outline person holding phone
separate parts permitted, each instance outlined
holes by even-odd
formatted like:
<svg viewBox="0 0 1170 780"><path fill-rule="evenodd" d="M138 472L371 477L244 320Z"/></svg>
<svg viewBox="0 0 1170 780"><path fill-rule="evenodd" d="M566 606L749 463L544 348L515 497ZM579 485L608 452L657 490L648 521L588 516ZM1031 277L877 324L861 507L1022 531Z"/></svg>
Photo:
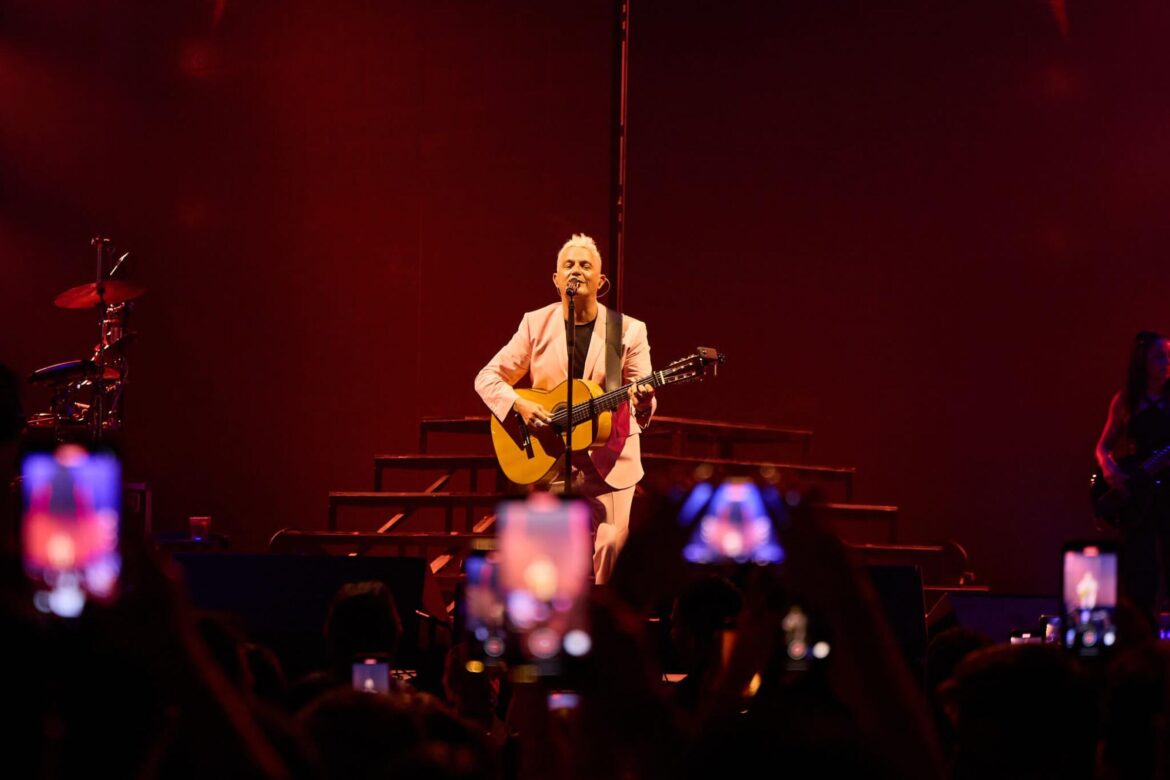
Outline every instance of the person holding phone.
<svg viewBox="0 0 1170 780"><path fill-rule="evenodd" d="M512 387L527 374L536 389L552 389L568 379L568 350L573 348L576 378L589 379L604 387L606 379L605 347L609 310L598 302L599 289L608 282L602 270L602 258L592 237L576 233L560 249L552 279L560 300L524 315L513 338L478 372L474 388L499 421L515 411L529 428L538 430L552 421L549 412L537 403L520 398ZM616 557L627 536L634 489L644 474L640 458L639 433L649 425L656 403L652 385L630 387L631 405L618 408L608 444L573 460L572 493L590 501L598 524L594 544L594 574L596 583L608 582ZM652 373L646 325L633 317L621 315L621 383L633 382ZM575 288L574 343L567 345L568 291Z"/></svg>
<svg viewBox="0 0 1170 780"><path fill-rule="evenodd" d="M1147 462L1152 455L1170 446L1170 339L1156 331L1142 331L1137 334L1132 345L1125 384L1112 398L1106 422L1096 446L1097 462L1108 485L1128 497L1121 526L1120 565L1124 592L1151 621L1155 612L1159 575L1170 585L1167 567L1159 571L1159 550L1163 561L1170 559L1170 484L1152 482L1143 485L1132 464Z"/></svg>

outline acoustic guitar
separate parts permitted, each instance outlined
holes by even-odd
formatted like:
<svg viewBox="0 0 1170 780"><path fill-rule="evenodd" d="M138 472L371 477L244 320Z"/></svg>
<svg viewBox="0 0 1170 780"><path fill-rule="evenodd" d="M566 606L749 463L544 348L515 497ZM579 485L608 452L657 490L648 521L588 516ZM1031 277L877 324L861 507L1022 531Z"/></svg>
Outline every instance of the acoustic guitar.
<svg viewBox="0 0 1170 780"><path fill-rule="evenodd" d="M670 363L667 367L617 389L607 392L590 380L573 380L573 419L567 420L566 403L569 381L563 382L551 390L516 389L520 397L541 404L552 416L552 424L531 430L518 412L513 411L502 422L491 416L491 436L499 465L508 479L517 484L547 484L560 478L565 450L571 446L574 454L604 444L611 434L613 411L627 401L630 386L651 385L656 389L673 384L701 380L709 374L714 375L718 365L725 361L725 356L716 349L699 347L695 353Z"/></svg>

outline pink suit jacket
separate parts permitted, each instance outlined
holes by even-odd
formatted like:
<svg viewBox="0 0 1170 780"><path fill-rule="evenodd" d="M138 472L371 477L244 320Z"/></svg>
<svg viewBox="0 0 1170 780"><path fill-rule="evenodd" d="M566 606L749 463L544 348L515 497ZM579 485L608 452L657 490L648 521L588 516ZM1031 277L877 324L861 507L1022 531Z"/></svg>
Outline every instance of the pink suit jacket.
<svg viewBox="0 0 1170 780"><path fill-rule="evenodd" d="M513 338L478 372L474 387L494 416L501 420L510 413L518 395L513 387L526 373L530 375L533 388L547 390L554 388L567 379L566 326L560 301L525 314ZM609 486L617 490L635 485L644 474L640 458L639 427L633 415L629 415L628 436L623 433L616 417L626 412L619 410L615 415L614 431L607 445L590 452L590 458L598 472ZM646 325L629 315L622 315L622 385L651 375L652 370ZM604 352L606 330L607 308L599 306L584 368L584 377L605 388L606 372Z"/></svg>

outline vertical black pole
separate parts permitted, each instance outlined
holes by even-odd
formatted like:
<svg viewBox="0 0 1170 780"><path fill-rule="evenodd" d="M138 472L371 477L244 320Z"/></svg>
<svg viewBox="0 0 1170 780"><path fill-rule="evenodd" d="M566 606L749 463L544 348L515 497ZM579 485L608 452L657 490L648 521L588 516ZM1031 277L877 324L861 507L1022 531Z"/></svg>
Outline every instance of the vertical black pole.
<svg viewBox="0 0 1170 780"><path fill-rule="evenodd" d="M572 441L573 427L572 423L573 405L573 392L575 368L575 295L566 295L568 306L568 317L566 321L566 341L568 380L565 412L566 416L565 433L564 481L564 496L572 496Z"/></svg>
<svg viewBox="0 0 1170 780"><path fill-rule="evenodd" d="M95 251L95 291L98 297L99 323L99 338L97 352L95 356L96 376L94 383L95 391L92 398L90 409L92 429L91 434L93 442L97 443L101 441L103 433L103 424L106 411L104 401L104 369L105 363L104 334L106 306L104 295L103 262L105 249L110 239L100 236L96 236L90 241Z"/></svg>
<svg viewBox="0 0 1170 780"><path fill-rule="evenodd" d="M612 116L610 226L609 259L612 307L619 311L624 311L624 270L626 182L628 83L630 0L615 0L615 12L613 82L611 108Z"/></svg>

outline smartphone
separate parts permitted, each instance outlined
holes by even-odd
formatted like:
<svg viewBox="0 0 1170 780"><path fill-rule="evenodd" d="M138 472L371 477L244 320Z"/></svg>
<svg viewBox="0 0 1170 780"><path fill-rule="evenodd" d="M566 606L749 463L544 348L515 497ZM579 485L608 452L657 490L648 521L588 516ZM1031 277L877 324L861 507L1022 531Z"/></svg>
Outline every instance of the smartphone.
<svg viewBox="0 0 1170 780"><path fill-rule="evenodd" d="M1118 589L1118 556L1115 544L1107 542L1074 542L1063 545L1063 583L1062 587L1064 646L1085 658L1104 656L1115 643L1117 637L1114 619Z"/></svg>
<svg viewBox="0 0 1170 780"><path fill-rule="evenodd" d="M371 693L390 693L390 667L388 658L378 655L355 657L352 666L352 688L357 691Z"/></svg>
<svg viewBox="0 0 1170 780"><path fill-rule="evenodd" d="M457 613L465 633L469 635L475 659L483 661L489 665L495 665L504 658L507 647L506 603L499 581L499 565L496 550L476 549L469 552L464 561L464 581L461 585Z"/></svg>
<svg viewBox="0 0 1170 780"><path fill-rule="evenodd" d="M122 486L120 460L112 450L88 448L77 444L62 444L50 449L33 449L23 452L21 458L22 505L21 540L23 569L32 585L34 604L38 610L66 618L79 617L88 601L109 602L117 596L122 562L119 543Z"/></svg>
<svg viewBox="0 0 1170 780"><path fill-rule="evenodd" d="M546 493L534 493L528 500L504 502L498 508L498 591L503 601L510 655L540 676L560 675L567 660L587 655L592 644L587 625L584 598L588 591L592 566L591 514L588 504L579 500L563 500Z"/></svg>
<svg viewBox="0 0 1170 780"><path fill-rule="evenodd" d="M785 510L776 489L769 485L761 486L748 478L732 477L717 483L704 481L696 483L683 502L678 515L679 522L693 531L683 551L684 558L692 563L703 564L737 563L780 564L786 556L777 533L778 520L782 520Z"/></svg>

